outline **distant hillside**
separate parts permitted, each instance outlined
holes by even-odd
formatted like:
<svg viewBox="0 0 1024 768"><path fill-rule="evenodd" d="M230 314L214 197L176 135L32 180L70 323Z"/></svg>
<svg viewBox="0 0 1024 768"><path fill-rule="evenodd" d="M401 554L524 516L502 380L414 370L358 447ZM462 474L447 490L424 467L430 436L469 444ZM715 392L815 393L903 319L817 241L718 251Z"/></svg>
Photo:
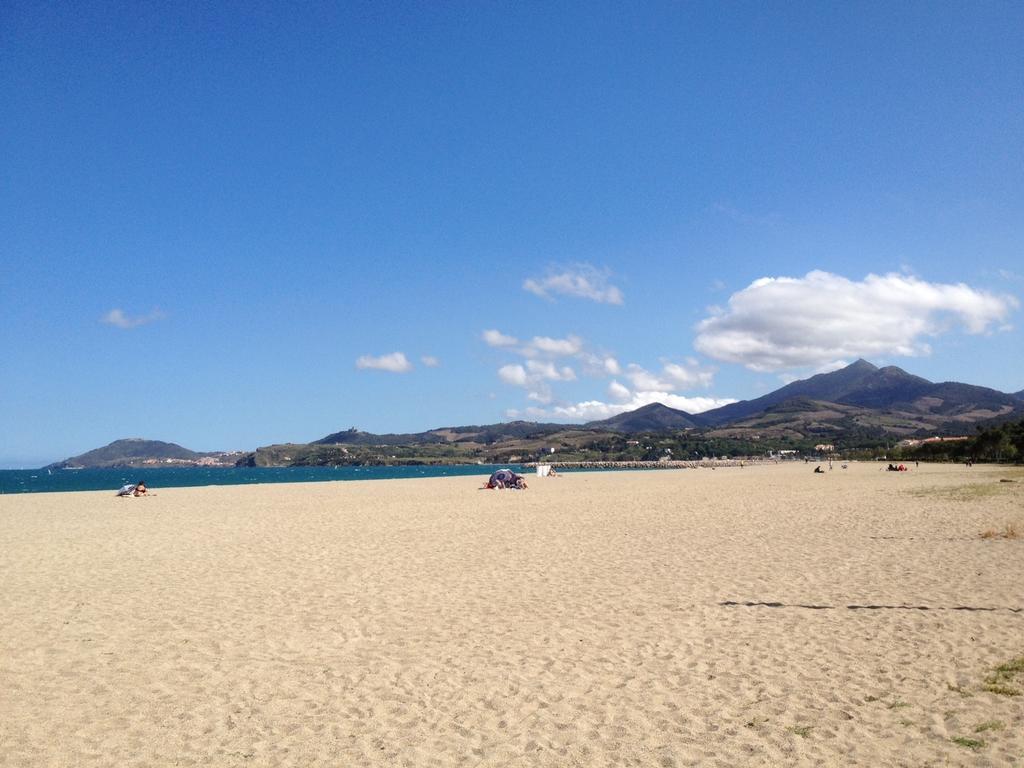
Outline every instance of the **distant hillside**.
<svg viewBox="0 0 1024 768"><path fill-rule="evenodd" d="M468 442L490 444L504 440L519 439L549 435L571 427L562 424L540 423L519 421L496 424L438 428L420 433L392 434L376 434L361 431L355 428L333 433L311 443L315 445L346 445L369 446L398 445L422 445L426 444Z"/></svg>
<svg viewBox="0 0 1024 768"><path fill-rule="evenodd" d="M311 443L311 445L392 445L415 444L427 442L440 442L436 439L431 439L431 433L385 434L375 434L361 431L354 427L350 429L333 433Z"/></svg>
<svg viewBox="0 0 1024 768"><path fill-rule="evenodd" d="M107 445L54 464L47 468L90 468L139 465L148 460L159 460L168 459L193 462L199 460L203 455L173 443L137 438L130 438L117 440Z"/></svg>
<svg viewBox="0 0 1024 768"><path fill-rule="evenodd" d="M525 422L515 422L510 425L495 425L435 430L428 434L434 436L432 441L409 442L404 444L376 442L391 435L371 435L361 432L360 443L341 443L279 444L260 447L237 458L237 465L266 467L283 466L344 466L449 464L510 463L533 460L543 455L548 457L554 449L562 461L600 460L609 444L620 435L611 432L564 426L552 431L550 425L537 425ZM350 432L336 433L343 439L349 437Z"/></svg>
<svg viewBox="0 0 1024 768"><path fill-rule="evenodd" d="M696 417L684 411L672 408L659 403L653 403L630 412L622 413L604 420L589 422L583 426L588 429L608 430L618 432L660 432L690 429L701 426L703 422Z"/></svg>
<svg viewBox="0 0 1024 768"><path fill-rule="evenodd" d="M860 360L840 370L793 382L759 398L732 404L700 414L705 423L719 427L735 427L767 412L774 406L797 398L865 409L861 416L869 420L874 419L879 425L887 420L886 413L905 415L906 429L914 422L917 429L938 430L955 423L976 422L1009 417L1022 410L1021 399L988 388L954 382L934 383L893 366L880 369L864 360Z"/></svg>
<svg viewBox="0 0 1024 768"><path fill-rule="evenodd" d="M657 402L604 420L578 425L516 421L495 424L442 427L419 433L372 434L353 428L332 433L309 444L280 444L261 447L249 453L197 453L174 443L128 438L55 464L49 468L186 465L302 466L313 465L475 463L524 461L541 456L555 456L564 461L597 460L613 455L632 460L658 458L665 449L699 454L700 450L763 452L767 447L822 442L858 446L882 445L894 438L972 434L980 426L989 426L1024 417L1024 390L1009 395L989 388L955 382L934 383L894 366L879 368L863 359L842 369L793 382L763 396L694 415ZM632 440L628 437L654 434L658 439Z"/></svg>
<svg viewBox="0 0 1024 768"><path fill-rule="evenodd" d="M741 420L762 412L772 406L793 398L806 398L819 401L838 402L845 396L864 386L869 379L879 372L879 368L862 359L842 369L829 373L815 375L808 379L795 381L761 397L750 400L734 403L700 414L707 424L722 425Z"/></svg>
<svg viewBox="0 0 1024 768"><path fill-rule="evenodd" d="M770 406L758 414L712 429L707 435L716 438L750 439L757 441L808 441L827 443L838 442L850 445L879 444L894 436L901 437L924 431L936 433L936 423L900 414L888 414L861 407L795 397Z"/></svg>
<svg viewBox="0 0 1024 768"><path fill-rule="evenodd" d="M932 385L923 395L921 399L912 403L917 408L957 417L965 417L969 420L985 419L991 416L1004 416L1017 409L1022 409L1020 398L985 387L955 382L944 382Z"/></svg>

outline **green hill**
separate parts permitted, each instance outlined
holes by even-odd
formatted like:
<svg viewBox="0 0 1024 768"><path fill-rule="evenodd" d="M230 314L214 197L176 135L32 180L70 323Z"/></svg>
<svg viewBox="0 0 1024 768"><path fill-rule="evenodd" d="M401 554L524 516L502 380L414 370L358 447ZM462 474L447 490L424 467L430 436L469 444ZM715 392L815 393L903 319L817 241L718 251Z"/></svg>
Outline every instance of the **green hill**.
<svg viewBox="0 0 1024 768"><path fill-rule="evenodd" d="M118 439L107 445L51 465L47 468L92 468L122 466L136 466L148 461L169 459L187 462L197 461L205 455L190 450L174 443L136 438Z"/></svg>

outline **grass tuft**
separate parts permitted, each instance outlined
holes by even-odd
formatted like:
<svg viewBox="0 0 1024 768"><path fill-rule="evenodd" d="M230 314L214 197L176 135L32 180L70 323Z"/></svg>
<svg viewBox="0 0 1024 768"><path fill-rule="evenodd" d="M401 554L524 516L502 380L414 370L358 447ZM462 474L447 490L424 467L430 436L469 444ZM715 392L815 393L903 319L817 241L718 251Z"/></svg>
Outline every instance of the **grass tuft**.
<svg viewBox="0 0 1024 768"><path fill-rule="evenodd" d="M988 679L983 686L983 690L989 692L999 695L1014 697L1022 695L1021 690L1009 685Z"/></svg>
<svg viewBox="0 0 1024 768"><path fill-rule="evenodd" d="M1005 728L1004 722L992 720L994 721L987 721L978 725L974 729L974 733L981 733L987 731L992 731L1001 730Z"/></svg>
<svg viewBox="0 0 1024 768"><path fill-rule="evenodd" d="M786 729L796 735L806 738L810 733L814 726L792 726Z"/></svg>
<svg viewBox="0 0 1024 768"><path fill-rule="evenodd" d="M985 678L983 690L1000 695L1009 696L1022 696L1022 691L1013 685L1017 677L1024 675L1024 655L997 666L989 676Z"/></svg>
<svg viewBox="0 0 1024 768"><path fill-rule="evenodd" d="M975 739L964 737L955 737L950 740L959 745L974 751L978 751L985 746L985 742L979 739Z"/></svg>
<svg viewBox="0 0 1024 768"><path fill-rule="evenodd" d="M1006 677L1010 677L1019 674L1024 673L1024 655L996 667L995 674Z"/></svg>

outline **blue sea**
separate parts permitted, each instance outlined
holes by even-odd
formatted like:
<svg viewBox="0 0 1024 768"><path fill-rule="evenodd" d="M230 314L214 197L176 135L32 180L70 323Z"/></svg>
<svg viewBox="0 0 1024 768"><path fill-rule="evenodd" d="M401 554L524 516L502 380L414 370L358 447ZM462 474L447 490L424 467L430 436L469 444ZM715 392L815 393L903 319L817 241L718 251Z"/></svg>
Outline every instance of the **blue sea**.
<svg viewBox="0 0 1024 768"><path fill-rule="evenodd" d="M479 476L482 483L498 466L506 466L517 471L524 471L517 465L443 465L437 466L239 468L211 468L203 467L84 469L78 470L0 470L0 494L106 490L113 493L126 483L144 481L150 490L172 487L190 487L194 486L368 480L454 476Z"/></svg>

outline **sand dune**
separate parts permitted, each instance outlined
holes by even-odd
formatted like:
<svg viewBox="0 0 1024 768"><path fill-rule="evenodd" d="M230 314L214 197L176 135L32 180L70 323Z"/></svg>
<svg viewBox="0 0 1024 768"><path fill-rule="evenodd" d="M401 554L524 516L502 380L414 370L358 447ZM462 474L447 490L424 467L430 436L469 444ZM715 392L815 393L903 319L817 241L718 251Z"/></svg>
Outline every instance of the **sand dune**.
<svg viewBox="0 0 1024 768"><path fill-rule="evenodd" d="M865 463L817 477L804 464L736 469L574 474L532 482L527 492L477 491L477 478L167 489L148 499L115 499L109 492L0 496L0 766L465 766L1008 765L1024 763L1024 699L982 690L994 666L1024 654L1024 539L979 538L979 532L1014 522L1024 533L1024 482L1000 484L1010 469L931 466L897 476ZM977 738L975 749L952 741Z"/></svg>

